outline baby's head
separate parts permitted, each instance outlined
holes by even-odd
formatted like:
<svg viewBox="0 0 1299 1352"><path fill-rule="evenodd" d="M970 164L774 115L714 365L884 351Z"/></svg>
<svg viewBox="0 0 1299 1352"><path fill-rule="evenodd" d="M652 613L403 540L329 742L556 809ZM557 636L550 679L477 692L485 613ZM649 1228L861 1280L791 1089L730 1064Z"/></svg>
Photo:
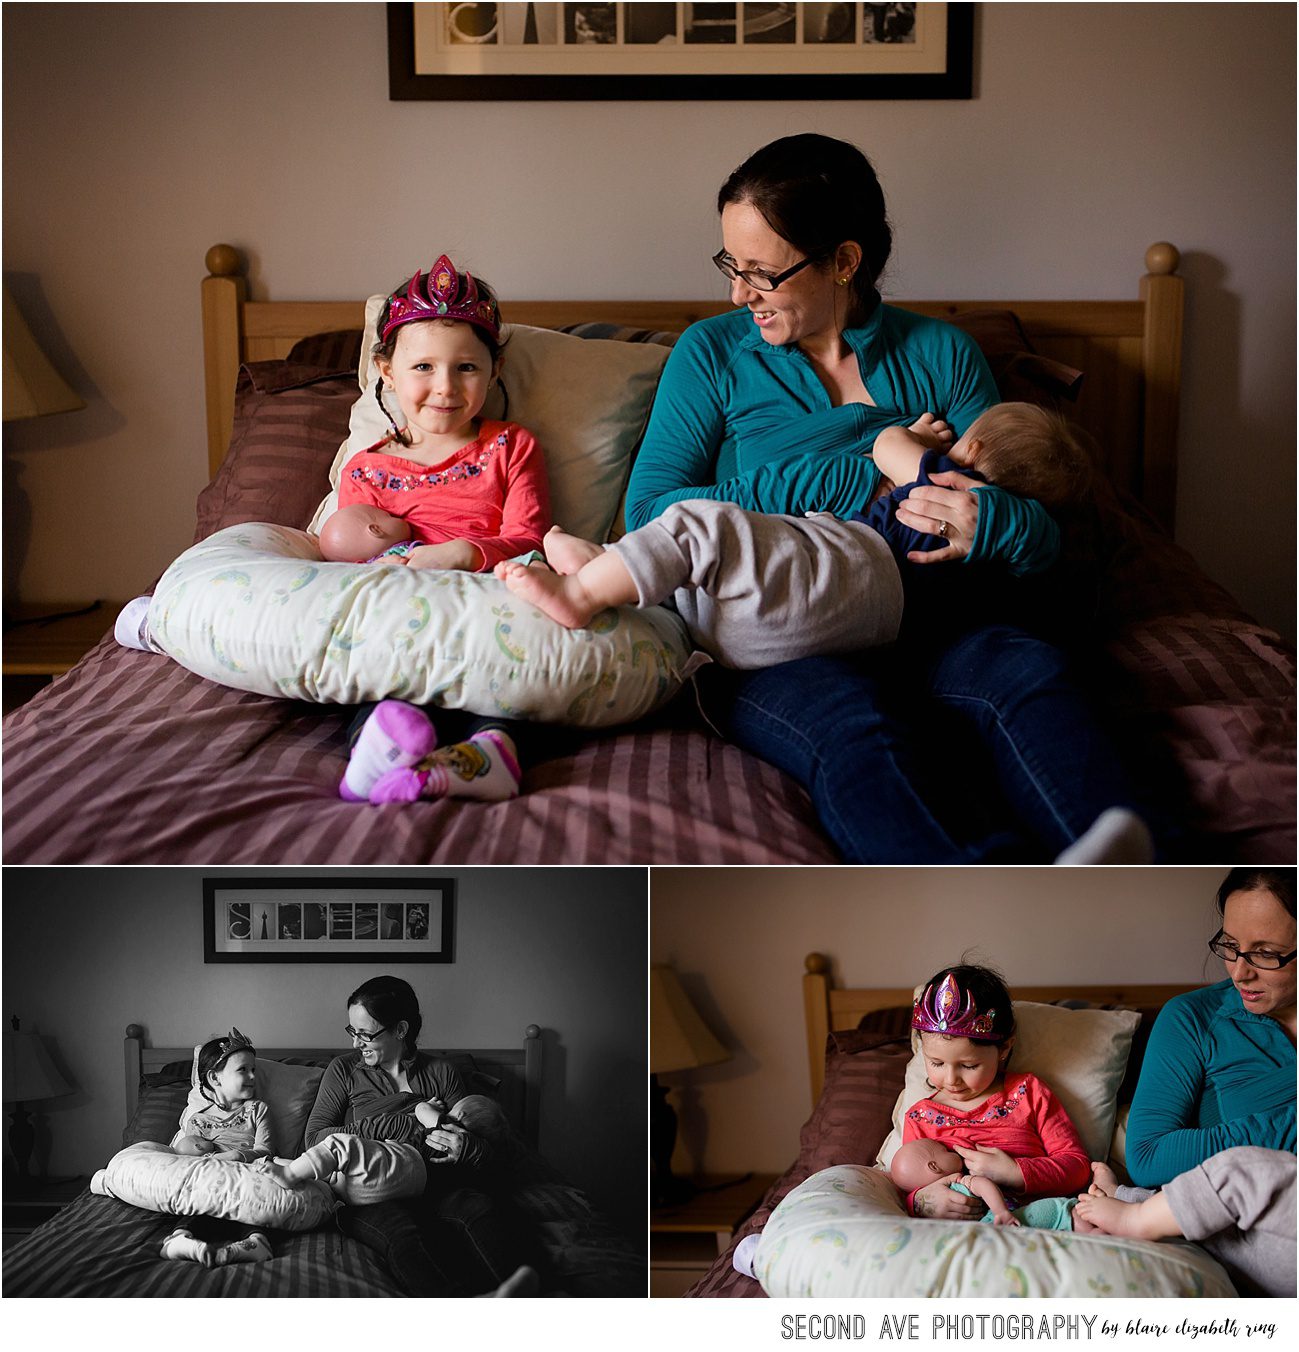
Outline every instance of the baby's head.
<svg viewBox="0 0 1299 1352"><path fill-rule="evenodd" d="M919 1139L902 1144L895 1153L890 1164L889 1173L894 1185L906 1194L927 1184L955 1173L959 1174L965 1171L964 1163L958 1154L937 1140Z"/></svg>
<svg viewBox="0 0 1299 1352"><path fill-rule="evenodd" d="M412 532L408 523L372 505L356 503L338 509L321 525L319 545L323 559L340 562L363 562L380 554L393 545L410 540Z"/></svg>
<svg viewBox="0 0 1299 1352"><path fill-rule="evenodd" d="M978 470L988 481L1022 496L1033 498L1051 511L1072 505L1084 498L1093 477L1093 465L1082 430L1057 413L1027 402L999 403L979 416L947 454L960 465Z"/></svg>
<svg viewBox="0 0 1299 1352"><path fill-rule="evenodd" d="M195 1075L199 1089L205 1097L223 1106L250 1101L256 1097L255 1078L256 1052L249 1040L233 1028L225 1037L210 1040L201 1046L196 1056Z"/></svg>
<svg viewBox="0 0 1299 1352"><path fill-rule="evenodd" d="M1015 1022L1011 995L999 975L987 967L964 964L943 969L934 975L914 1003L911 1025L919 1034L928 1083L951 1103L982 1098L1006 1068L1014 1042Z"/></svg>
<svg viewBox="0 0 1299 1352"><path fill-rule="evenodd" d="M457 432L479 416L491 383L499 374L502 360L501 319L495 293L486 282L457 267L443 254L426 274L418 272L390 294L377 320L377 341L371 353L382 377L375 393L401 444L411 445L412 429L439 435ZM384 389L394 392L408 425L398 429L381 397Z"/></svg>

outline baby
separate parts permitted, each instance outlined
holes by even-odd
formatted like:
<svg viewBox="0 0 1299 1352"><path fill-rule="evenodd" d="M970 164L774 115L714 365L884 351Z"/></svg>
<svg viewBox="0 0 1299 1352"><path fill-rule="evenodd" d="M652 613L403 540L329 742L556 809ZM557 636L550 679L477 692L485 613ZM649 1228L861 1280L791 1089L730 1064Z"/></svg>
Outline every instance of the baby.
<svg viewBox="0 0 1299 1352"><path fill-rule="evenodd" d="M318 539L322 557L331 562L371 562L399 565L407 564L410 553L418 546L409 523L371 504L355 503L337 509L322 525Z"/></svg>

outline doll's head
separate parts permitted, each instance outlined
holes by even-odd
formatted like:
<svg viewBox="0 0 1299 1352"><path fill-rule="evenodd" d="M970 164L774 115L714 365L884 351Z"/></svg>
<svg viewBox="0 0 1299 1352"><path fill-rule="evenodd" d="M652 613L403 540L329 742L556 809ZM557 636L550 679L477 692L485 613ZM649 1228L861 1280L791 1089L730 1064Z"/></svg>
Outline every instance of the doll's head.
<svg viewBox="0 0 1299 1352"><path fill-rule="evenodd" d="M357 503L341 508L332 514L321 527L319 538L322 557L328 561L345 562L363 562L373 558L395 544L411 540L411 528L406 521L392 516L376 506Z"/></svg>
<svg viewBox="0 0 1299 1352"><path fill-rule="evenodd" d="M965 1165L960 1156L941 1142L928 1139L918 1139L902 1144L895 1153L890 1164L889 1174L895 1186L906 1194L941 1178L965 1172Z"/></svg>

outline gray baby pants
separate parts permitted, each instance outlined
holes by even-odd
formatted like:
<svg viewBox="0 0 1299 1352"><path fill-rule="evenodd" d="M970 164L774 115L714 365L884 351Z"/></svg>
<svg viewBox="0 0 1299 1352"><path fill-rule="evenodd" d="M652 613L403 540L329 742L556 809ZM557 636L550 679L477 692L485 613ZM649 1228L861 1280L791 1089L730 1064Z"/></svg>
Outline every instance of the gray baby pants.
<svg viewBox="0 0 1299 1352"><path fill-rule="evenodd" d="M608 547L620 557L636 586L640 605L659 604L671 596L697 647L728 668L757 669L808 656L858 651L895 641L902 615L903 593L899 569L883 536L865 525L820 514L803 517L749 513L731 504L689 499L672 505L658 518Z"/></svg>
<svg viewBox="0 0 1299 1352"><path fill-rule="evenodd" d="M1296 1157L1293 1153L1248 1146L1227 1149L1170 1181L1162 1190L1184 1237L1198 1243L1224 1266L1242 1295L1296 1296ZM1118 1200L1136 1202L1154 1195L1151 1190L1120 1186Z"/></svg>

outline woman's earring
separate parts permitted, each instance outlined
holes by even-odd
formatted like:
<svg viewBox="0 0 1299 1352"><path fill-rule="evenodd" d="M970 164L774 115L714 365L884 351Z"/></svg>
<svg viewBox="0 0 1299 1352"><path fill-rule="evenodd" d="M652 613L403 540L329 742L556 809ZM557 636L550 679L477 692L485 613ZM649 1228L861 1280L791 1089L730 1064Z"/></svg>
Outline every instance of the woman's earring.
<svg viewBox="0 0 1299 1352"><path fill-rule="evenodd" d="M845 276L837 279L837 285L841 286L846 286L851 279L851 276Z"/></svg>

